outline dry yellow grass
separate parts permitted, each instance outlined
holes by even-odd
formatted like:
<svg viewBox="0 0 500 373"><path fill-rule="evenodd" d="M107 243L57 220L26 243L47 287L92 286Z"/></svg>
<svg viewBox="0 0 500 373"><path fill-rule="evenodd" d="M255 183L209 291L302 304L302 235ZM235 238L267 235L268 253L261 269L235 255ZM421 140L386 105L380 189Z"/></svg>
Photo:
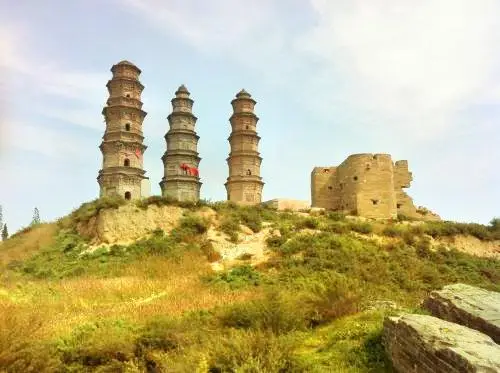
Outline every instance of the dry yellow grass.
<svg viewBox="0 0 500 373"><path fill-rule="evenodd" d="M158 315L179 315L186 311L208 309L218 306L246 300L257 296L256 291L243 291L233 292L204 285L199 278L203 275L212 271L203 255L187 254L179 261L158 257L151 257L130 266L123 276L112 278L85 277L60 281L26 281L0 286L0 315L14 312L24 318L37 320L42 326L35 332L38 338L50 338L70 332L75 326L87 322L109 318L124 318L134 322L141 322ZM8 326L0 324L0 328Z"/></svg>
<svg viewBox="0 0 500 373"><path fill-rule="evenodd" d="M57 231L57 223L44 223L35 227L31 230L18 236L16 236L4 242L0 242L0 269L12 261L23 260L31 256L44 247L50 245L54 242L55 235Z"/></svg>

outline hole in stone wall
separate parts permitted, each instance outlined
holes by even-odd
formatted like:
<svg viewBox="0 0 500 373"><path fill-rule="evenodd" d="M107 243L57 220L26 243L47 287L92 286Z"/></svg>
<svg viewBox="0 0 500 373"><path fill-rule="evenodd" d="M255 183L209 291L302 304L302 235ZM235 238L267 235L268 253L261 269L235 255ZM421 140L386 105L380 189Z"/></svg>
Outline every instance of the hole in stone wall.
<svg viewBox="0 0 500 373"><path fill-rule="evenodd" d="M357 181L358 179L357 175L356 177L355 175L353 178L354 181Z"/></svg>
<svg viewBox="0 0 500 373"><path fill-rule="evenodd" d="M247 124L246 126L246 130L249 130L249 126Z"/></svg>
<svg viewBox="0 0 500 373"><path fill-rule="evenodd" d="M328 189L331 190L334 188L332 186L328 186Z"/></svg>
<svg viewBox="0 0 500 373"><path fill-rule="evenodd" d="M131 198L131 192L127 191L124 196L126 200L130 200Z"/></svg>
<svg viewBox="0 0 500 373"><path fill-rule="evenodd" d="M401 208L402 204L398 203L397 206L398 209Z"/></svg>
<svg viewBox="0 0 500 373"><path fill-rule="evenodd" d="M371 200L373 205L378 205L379 201L380 200L373 199Z"/></svg>
<svg viewBox="0 0 500 373"><path fill-rule="evenodd" d="M125 167L129 167L130 165L130 160L129 159L125 159L124 161L124 165Z"/></svg>
<svg viewBox="0 0 500 373"><path fill-rule="evenodd" d="M130 131L130 123L126 123L125 125L125 129L126 131Z"/></svg>
<svg viewBox="0 0 500 373"><path fill-rule="evenodd" d="M252 174L250 169L249 168L246 172L246 175L251 175Z"/></svg>
<svg viewBox="0 0 500 373"><path fill-rule="evenodd" d="M126 97L129 98L130 98L130 94L126 94Z"/></svg>

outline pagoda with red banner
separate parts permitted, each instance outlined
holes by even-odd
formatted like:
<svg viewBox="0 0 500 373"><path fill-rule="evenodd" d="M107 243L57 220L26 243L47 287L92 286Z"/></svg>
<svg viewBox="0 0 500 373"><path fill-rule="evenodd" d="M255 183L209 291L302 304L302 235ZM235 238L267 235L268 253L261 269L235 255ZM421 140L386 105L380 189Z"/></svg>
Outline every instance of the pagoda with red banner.
<svg viewBox="0 0 500 373"><path fill-rule="evenodd" d="M175 93L176 97L171 100L173 110L168 119L170 129L165 136L167 149L162 158L164 166L164 176L160 184L162 195L180 201L198 201L200 197L200 191L201 185L198 168L201 159L198 154L197 147L199 138L195 131L195 126L197 119L192 113L192 109L194 101L190 98L190 93L184 85L181 85Z"/></svg>
<svg viewBox="0 0 500 373"><path fill-rule="evenodd" d="M147 147L143 143L142 123L147 113L142 110L141 93L145 87L139 82L140 69L129 61L122 61L111 67L112 79L108 81L107 85L109 96L107 103L102 112L105 118L106 128L100 148L103 156L103 163L97 179L100 187L100 197L118 195L130 200L140 198L150 191L142 190L148 178L144 176L145 172L143 168L143 154Z"/></svg>

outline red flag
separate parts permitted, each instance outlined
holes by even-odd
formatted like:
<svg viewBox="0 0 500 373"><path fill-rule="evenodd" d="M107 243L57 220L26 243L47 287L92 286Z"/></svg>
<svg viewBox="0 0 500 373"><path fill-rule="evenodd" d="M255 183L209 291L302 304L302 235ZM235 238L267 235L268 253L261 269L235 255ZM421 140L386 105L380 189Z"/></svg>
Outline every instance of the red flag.
<svg viewBox="0 0 500 373"><path fill-rule="evenodd" d="M139 148L137 148L135 152L135 154L139 159L142 154Z"/></svg>

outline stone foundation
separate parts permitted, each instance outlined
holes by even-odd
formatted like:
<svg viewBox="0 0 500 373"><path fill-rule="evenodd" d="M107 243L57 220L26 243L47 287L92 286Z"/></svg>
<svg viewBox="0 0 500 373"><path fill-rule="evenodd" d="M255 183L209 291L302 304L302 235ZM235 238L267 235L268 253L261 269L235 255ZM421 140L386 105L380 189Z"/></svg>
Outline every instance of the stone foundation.
<svg viewBox="0 0 500 373"><path fill-rule="evenodd" d="M496 343L500 343L500 293L489 291L479 288L463 284L446 285L442 290L431 292L430 296L424 301L424 307L430 311L436 317L460 324L479 331L491 337Z"/></svg>
<svg viewBox="0 0 500 373"><path fill-rule="evenodd" d="M475 330L430 316L424 315L407 314L402 316L387 318L384 323L384 339L387 355L391 358L395 371L401 373L445 373L500 372L500 347L489 337Z"/></svg>

